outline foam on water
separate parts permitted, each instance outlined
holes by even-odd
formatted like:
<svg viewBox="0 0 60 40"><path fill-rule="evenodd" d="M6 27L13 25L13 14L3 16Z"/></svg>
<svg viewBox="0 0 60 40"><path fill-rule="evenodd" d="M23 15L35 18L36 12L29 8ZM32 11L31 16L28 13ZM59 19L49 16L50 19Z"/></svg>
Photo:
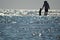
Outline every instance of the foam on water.
<svg viewBox="0 0 60 40"><path fill-rule="evenodd" d="M5 16L38 16L39 15L38 11L40 10L29 10L25 9L27 10L20 9L22 10L16 9L0 9L0 15ZM60 10L49 10L49 11L48 15L51 16L60 16ZM42 15L44 15L44 9L42 12Z"/></svg>

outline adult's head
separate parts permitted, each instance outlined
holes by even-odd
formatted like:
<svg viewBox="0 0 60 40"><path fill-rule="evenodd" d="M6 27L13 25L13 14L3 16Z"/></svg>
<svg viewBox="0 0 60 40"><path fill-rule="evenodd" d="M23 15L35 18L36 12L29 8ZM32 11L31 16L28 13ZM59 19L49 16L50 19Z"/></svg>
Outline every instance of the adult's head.
<svg viewBox="0 0 60 40"><path fill-rule="evenodd" d="M48 3L46 2L48 1L44 1L44 4Z"/></svg>

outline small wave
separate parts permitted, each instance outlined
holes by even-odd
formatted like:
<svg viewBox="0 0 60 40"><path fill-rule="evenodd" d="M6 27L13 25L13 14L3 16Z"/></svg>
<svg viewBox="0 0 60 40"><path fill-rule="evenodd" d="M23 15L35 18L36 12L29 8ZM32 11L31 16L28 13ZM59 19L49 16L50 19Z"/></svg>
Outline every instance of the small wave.
<svg viewBox="0 0 60 40"><path fill-rule="evenodd" d="M0 9L0 15L5 16L35 16L39 15L39 10L24 10L20 9L22 10L14 9ZM48 15L53 16L60 16L60 10L49 10ZM42 15L44 15L44 10L42 10Z"/></svg>

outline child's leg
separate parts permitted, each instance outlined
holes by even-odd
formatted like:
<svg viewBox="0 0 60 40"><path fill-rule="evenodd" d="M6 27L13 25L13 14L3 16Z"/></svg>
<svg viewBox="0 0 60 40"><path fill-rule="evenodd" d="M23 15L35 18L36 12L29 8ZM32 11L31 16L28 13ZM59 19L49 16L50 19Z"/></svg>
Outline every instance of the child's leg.
<svg viewBox="0 0 60 40"><path fill-rule="evenodd" d="M39 11L39 15L41 15L41 8Z"/></svg>

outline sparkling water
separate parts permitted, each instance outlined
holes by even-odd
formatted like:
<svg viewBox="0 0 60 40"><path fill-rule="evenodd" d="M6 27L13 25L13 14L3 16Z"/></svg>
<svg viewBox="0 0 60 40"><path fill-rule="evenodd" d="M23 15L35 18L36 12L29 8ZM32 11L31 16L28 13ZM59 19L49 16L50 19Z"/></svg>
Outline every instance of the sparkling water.
<svg viewBox="0 0 60 40"><path fill-rule="evenodd" d="M60 40L60 16L57 16L55 15L55 16L40 16L36 14L35 15L27 15L28 14L26 10L24 15L21 13L22 16L17 16L15 15L13 16L13 14L17 13L16 12L14 13L14 12L11 12L10 11L8 13L5 13L5 10L4 13L0 11L0 13L3 13L0 15L0 40ZM34 12L31 12L31 14L34 14ZM36 10L35 13L37 13ZM9 16L8 16L8 13L9 13ZM4 14L3 16L2 14ZM5 14L7 14L7 16ZM12 16L10 14L12 14ZM20 12L18 14L19 14ZM23 13L24 13L24 12ZM5 13L5 14L4 13ZM30 14L30 13L29 14ZM55 13L56 14L56 13Z"/></svg>

